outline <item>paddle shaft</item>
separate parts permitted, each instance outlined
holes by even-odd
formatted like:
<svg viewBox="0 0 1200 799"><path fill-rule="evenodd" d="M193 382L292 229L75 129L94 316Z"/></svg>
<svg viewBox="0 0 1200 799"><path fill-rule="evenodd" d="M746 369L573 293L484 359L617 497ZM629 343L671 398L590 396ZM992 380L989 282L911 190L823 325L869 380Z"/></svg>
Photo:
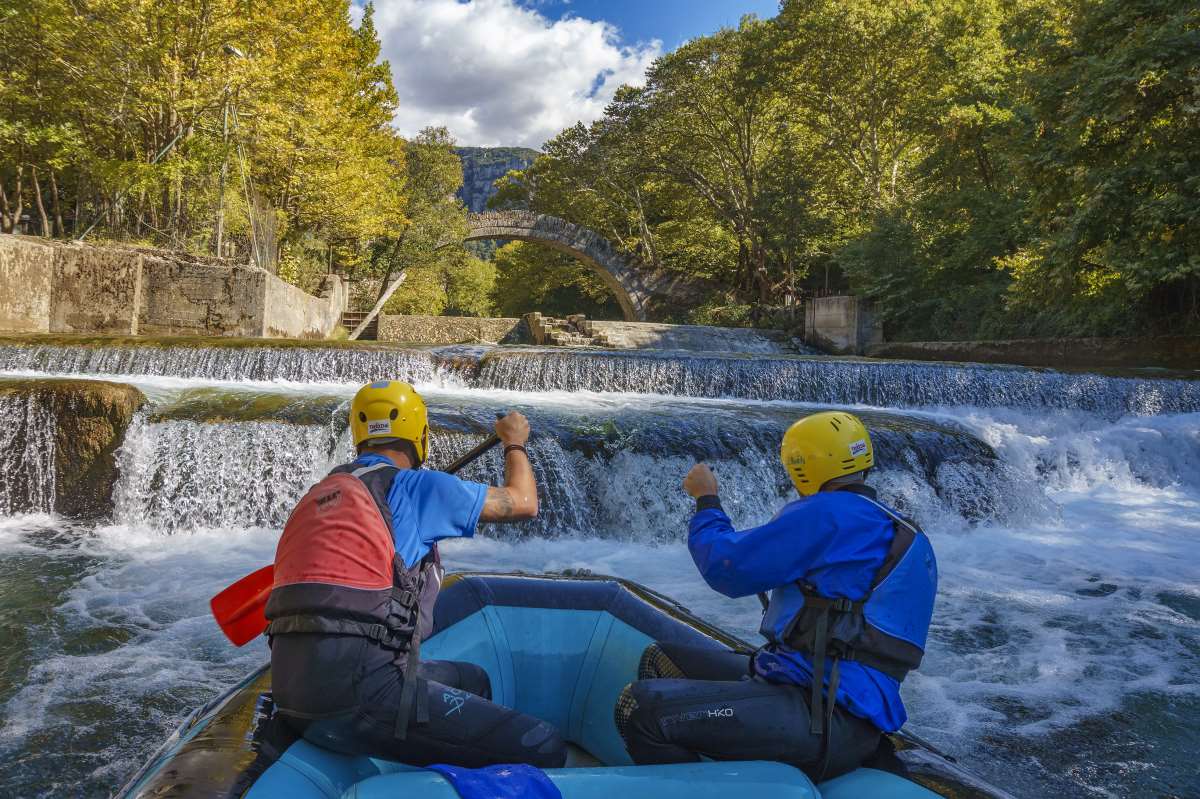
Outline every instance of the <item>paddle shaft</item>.
<svg viewBox="0 0 1200 799"><path fill-rule="evenodd" d="M496 434L492 434L491 436L447 466L443 471L449 474L455 474L463 468L500 443L500 439Z"/></svg>

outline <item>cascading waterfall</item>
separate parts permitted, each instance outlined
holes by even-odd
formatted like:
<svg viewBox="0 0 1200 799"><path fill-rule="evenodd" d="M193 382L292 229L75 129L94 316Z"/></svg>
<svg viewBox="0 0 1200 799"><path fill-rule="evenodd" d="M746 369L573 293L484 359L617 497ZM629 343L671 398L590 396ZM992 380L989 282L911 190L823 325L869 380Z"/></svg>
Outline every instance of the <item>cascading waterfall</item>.
<svg viewBox="0 0 1200 799"><path fill-rule="evenodd" d="M963 364L787 358L742 359L719 356L666 357L660 354L524 352L498 350L483 358L475 386L533 392L548 391L644 392L693 397L720 397L893 407L959 406L1074 409L1114 416L1128 413L1148 415L1200 409L1200 381L1111 377L1044 370Z"/></svg>
<svg viewBox="0 0 1200 799"><path fill-rule="evenodd" d="M349 438L338 435L329 427L268 422L205 423L186 420L149 421L143 416L134 420L119 454L121 477L114 492L115 521L135 527L156 529L165 533L206 528L240 530L250 527L280 527L305 489L338 462L350 458Z"/></svg>
<svg viewBox="0 0 1200 799"><path fill-rule="evenodd" d="M307 383L354 383L377 379L382 375L417 383L436 382L440 373L432 353L426 350L378 349L345 349L298 347L223 347L135 346L93 347L0 345L0 361L6 370L68 374L165 376L240 381L280 380Z"/></svg>
<svg viewBox="0 0 1200 799"><path fill-rule="evenodd" d="M539 519L516 527L489 529L502 539L571 536L598 536L645 541L679 540L691 505L678 489L678 481L696 459L707 459L718 471L734 511L783 502L791 486L776 467L777 443L790 415L773 414L764 419L744 419L727 410L676 421L668 433L655 413L630 409L598 430L581 421L577 412L530 410L536 435L530 443L531 460L542 493ZM326 401L306 410L306 415L325 412L324 424L277 422L268 416L231 421L224 416L229 405L243 405L206 392L214 417L200 420L195 397L166 405L168 412L143 413L136 418L119 453L121 478L114 493L117 522L167 533L214 528L279 528L304 490L333 466L354 456L344 421L345 403ZM885 466L885 498L907 513L936 502L939 510L971 523L1004 517L1014 506L1013 494L1042 497L1034 484L1022 483L985 443L961 430L908 418L875 414L877 456ZM435 410L430 466L438 469L477 444L485 433L466 433L463 428L484 428L471 415ZM493 451L461 472L463 478L496 484L503 480L502 453ZM279 407L265 396L259 402L270 410Z"/></svg>
<svg viewBox="0 0 1200 799"><path fill-rule="evenodd" d="M0 394L0 499L0 517L22 512L48 512L53 508L55 497L55 477L54 460L56 451L54 434L57 426L53 410L37 395Z"/></svg>
<svg viewBox="0 0 1200 799"><path fill-rule="evenodd" d="M1126 414L1155 415L1200 410L1200 380L1112 376L990 365L773 356L753 358L700 354L580 350L569 352L521 348L466 346L425 349L369 349L301 347L237 347L0 345L0 362L7 371L70 374L163 376L228 381L275 381L354 384L385 377L417 383L526 392L577 391L663 394L684 397L734 398L905 408L964 406L987 408L1042 408L1089 412L1115 418Z"/></svg>

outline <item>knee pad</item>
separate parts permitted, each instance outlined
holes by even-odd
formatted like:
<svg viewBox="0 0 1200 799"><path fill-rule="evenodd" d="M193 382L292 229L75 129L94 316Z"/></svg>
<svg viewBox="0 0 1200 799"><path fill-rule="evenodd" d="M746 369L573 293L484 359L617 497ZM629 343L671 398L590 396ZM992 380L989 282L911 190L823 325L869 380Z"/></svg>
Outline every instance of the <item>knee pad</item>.
<svg viewBox="0 0 1200 799"><path fill-rule="evenodd" d="M633 714L638 708L638 703L633 692L633 684L629 683L623 688L614 707L614 722L621 737L624 741L628 741L627 733L629 725L629 721Z"/></svg>
<svg viewBox="0 0 1200 799"><path fill-rule="evenodd" d="M643 652L639 662L638 675L638 680L661 678L686 678L684 672L674 663L663 649L656 643L651 643Z"/></svg>
<svg viewBox="0 0 1200 799"><path fill-rule="evenodd" d="M521 745L531 764L541 768L561 768L566 762L566 743L558 729L549 723L540 721L536 725L525 731L520 740Z"/></svg>

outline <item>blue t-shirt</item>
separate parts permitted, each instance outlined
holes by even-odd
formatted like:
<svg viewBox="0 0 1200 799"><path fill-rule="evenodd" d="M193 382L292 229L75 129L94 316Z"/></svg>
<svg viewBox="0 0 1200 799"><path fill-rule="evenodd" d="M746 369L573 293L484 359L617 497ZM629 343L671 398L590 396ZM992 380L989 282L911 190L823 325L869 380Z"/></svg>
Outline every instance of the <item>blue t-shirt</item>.
<svg viewBox="0 0 1200 799"><path fill-rule="evenodd" d="M446 538L473 536L487 493L487 485L465 481L443 471L402 469L397 471L388 494L388 504L391 511L396 553L411 567L428 553L433 543ZM371 452L358 457L353 463L360 466L393 463L385 457Z"/></svg>

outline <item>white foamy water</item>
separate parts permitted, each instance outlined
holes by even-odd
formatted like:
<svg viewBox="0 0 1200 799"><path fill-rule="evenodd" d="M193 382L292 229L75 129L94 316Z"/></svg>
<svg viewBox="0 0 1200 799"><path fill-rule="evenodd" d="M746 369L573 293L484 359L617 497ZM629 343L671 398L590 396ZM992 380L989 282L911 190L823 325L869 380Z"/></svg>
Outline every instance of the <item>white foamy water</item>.
<svg viewBox="0 0 1200 799"><path fill-rule="evenodd" d="M1200 569L1193 551L1200 536L1200 412L1113 414L1128 392L1092 411L925 404L920 412L857 406L864 414L881 413L879 442L891 457L873 478L885 498L915 516L931 533L943 577L926 664L903 685L912 728L985 777L1021 796L1200 795L1200 780L1184 760L1200 743L1194 721L1200 709ZM0 793L19 796L105 795L136 767L188 710L208 700L267 657L260 643L237 651L225 642L206 612L212 594L271 559L280 524L300 491L350 450L340 424L289 424L266 418L215 423L153 413L179 403L180 391L201 387L261 392L264 382L167 377L139 378L155 405L137 418L120 452L115 522L81 528L44 515L0 518L0 592L13 585L33 597L12 618L36 631L9 658L0 689L0 755L9 765ZM690 504L677 485L697 454L713 453L727 508L741 526L765 521L788 496L773 450L781 424L811 407L770 398L752 403L582 391L536 393L431 384L427 392L435 415L452 429L473 430L499 407L520 406L556 438L534 443L546 517L536 525L499 529L443 547L451 569L550 571L585 568L642 582L755 643L758 601L721 598L700 580L682 541ZM352 389L332 383L275 383L270 391L319 396L331 415ZM463 451L479 438L473 431L443 434L440 458ZM500 461L494 457L471 468L469 478L495 479Z"/></svg>

